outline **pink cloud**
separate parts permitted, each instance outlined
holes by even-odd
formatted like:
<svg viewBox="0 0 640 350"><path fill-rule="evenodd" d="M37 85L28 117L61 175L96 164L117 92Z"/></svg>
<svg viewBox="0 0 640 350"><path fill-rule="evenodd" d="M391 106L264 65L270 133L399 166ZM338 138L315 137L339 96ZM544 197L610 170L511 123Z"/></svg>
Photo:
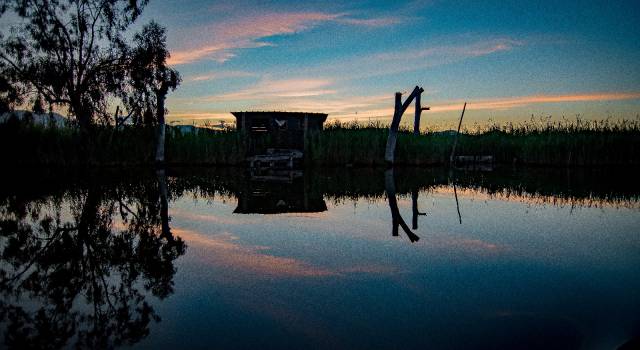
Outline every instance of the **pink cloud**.
<svg viewBox="0 0 640 350"><path fill-rule="evenodd" d="M549 103L583 102L604 101L612 101L640 99L640 92L606 92L604 93L585 93L571 94L549 95L538 95L489 99L469 100L467 106L467 110L505 110L534 104ZM458 111L462 109L463 102L461 102L431 106L431 111L435 112L452 111Z"/></svg>
<svg viewBox="0 0 640 350"><path fill-rule="evenodd" d="M211 25L194 29L192 34L184 45L172 51L168 64L177 65L190 63L201 60L207 59L224 62L235 56L234 50L239 49L264 47L273 45L259 40L279 35L291 35L314 27L322 23L333 21L353 25L361 26L376 27L394 24L397 20L390 18L356 19L348 17L343 13L303 12L272 12L233 18Z"/></svg>
<svg viewBox="0 0 640 350"><path fill-rule="evenodd" d="M221 71L219 72L212 72L198 75L189 77L185 79L185 82L198 82L214 80L233 78L252 77L256 75L253 73L242 71Z"/></svg>

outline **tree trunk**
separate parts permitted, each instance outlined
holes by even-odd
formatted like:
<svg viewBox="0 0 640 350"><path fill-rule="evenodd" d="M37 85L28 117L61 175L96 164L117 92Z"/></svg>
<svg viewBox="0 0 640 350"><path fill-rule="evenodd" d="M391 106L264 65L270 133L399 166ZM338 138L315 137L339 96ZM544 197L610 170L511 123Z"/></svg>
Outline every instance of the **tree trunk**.
<svg viewBox="0 0 640 350"><path fill-rule="evenodd" d="M71 109L75 116L78 123L80 133L79 134L79 144L76 145L80 162L86 164L90 162L93 148L92 144L91 123L92 116L90 110L82 101L82 96L73 96L71 99Z"/></svg>
<svg viewBox="0 0 640 350"><path fill-rule="evenodd" d="M395 150L397 138L397 134L400 122L402 115L402 108L401 93L395 93L395 102L394 113L385 149L385 161L389 164L393 165L395 158Z"/></svg>
<svg viewBox="0 0 640 350"><path fill-rule="evenodd" d="M165 101L166 95L168 91L168 87L164 83L160 90L156 92L157 106L157 117L158 125L156 141L156 153L155 162L158 164L163 164L165 161Z"/></svg>

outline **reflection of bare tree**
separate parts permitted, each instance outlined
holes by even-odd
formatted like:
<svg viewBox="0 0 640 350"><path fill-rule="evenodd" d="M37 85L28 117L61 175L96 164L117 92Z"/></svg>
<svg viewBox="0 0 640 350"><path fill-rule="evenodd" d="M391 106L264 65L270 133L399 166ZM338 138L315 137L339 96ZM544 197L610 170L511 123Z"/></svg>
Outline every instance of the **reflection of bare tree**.
<svg viewBox="0 0 640 350"><path fill-rule="evenodd" d="M412 198L412 229L417 230L418 228L418 217L420 216L424 216L427 214L425 213L419 212L418 206L418 202L419 192L417 189L413 189L411 194Z"/></svg>
<svg viewBox="0 0 640 350"><path fill-rule="evenodd" d="M459 220L459 223L462 224L460 208L457 193L457 189L455 183L455 181L453 184L454 194L456 205L457 212Z"/></svg>
<svg viewBox="0 0 640 350"><path fill-rule="evenodd" d="M392 217L392 236L398 236L399 227L401 227L412 243L420 239L416 234L411 231L406 223L400 214L397 201L396 194L394 173L392 168L385 171L385 192L386 192ZM417 212L417 205L416 210Z"/></svg>
<svg viewBox="0 0 640 350"><path fill-rule="evenodd" d="M24 205L22 211L6 203L0 203L0 253L2 257L0 268L0 319L5 325L5 344L12 348L58 348L74 345L78 347L101 348L135 343L149 334L149 322L160 319L146 300L147 295L151 294L161 299L173 293L174 260L185 253L185 245L181 239L173 237L168 229L168 214L159 198L157 184L151 183L116 189L93 187L66 195L62 198L53 198ZM61 202L69 203L69 214L65 210Z"/></svg>

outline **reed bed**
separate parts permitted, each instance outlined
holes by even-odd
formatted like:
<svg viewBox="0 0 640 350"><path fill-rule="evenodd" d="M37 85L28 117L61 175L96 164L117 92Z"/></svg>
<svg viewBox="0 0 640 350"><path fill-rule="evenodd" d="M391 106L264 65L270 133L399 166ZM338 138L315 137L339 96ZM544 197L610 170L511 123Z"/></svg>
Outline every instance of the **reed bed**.
<svg viewBox="0 0 640 350"><path fill-rule="evenodd" d="M503 125L494 124L463 131L459 136L456 155L478 156L491 155L497 163L560 166L640 165L640 120L608 121L577 120L570 121L533 120L517 124L512 123ZM108 126L96 127L89 137L72 128L49 128L21 123L0 123L0 161L10 164L35 165L132 165L153 163L155 148L155 132L154 128L128 127L117 129ZM333 122L326 125L323 131L311 133L306 141L305 158L306 165L323 166L384 166L384 151L388 134L388 126L379 122L366 124ZM217 131L198 128L196 132L183 132L180 128L168 127L166 149L166 159L168 164L195 165L243 165L247 151L246 134L233 130ZM406 128L399 131L396 153L396 164L422 166L448 164L455 132L428 130L416 135Z"/></svg>
<svg viewBox="0 0 640 350"><path fill-rule="evenodd" d="M456 155L482 156L487 155L493 156L496 163L515 163L535 165L572 166L607 165L640 165L640 121L636 120L607 121L594 121L577 119L572 121L531 120L520 124L511 123L504 125L493 124L469 130L463 130L459 137ZM311 163L325 165L351 164L356 165L382 165L388 132L388 126L378 123L363 124L353 123L333 123L328 125L324 131L312 135L308 143L307 155ZM454 131L426 131L416 135L406 128L400 129L398 136L396 155L396 163L410 165L431 165L448 163L455 136Z"/></svg>

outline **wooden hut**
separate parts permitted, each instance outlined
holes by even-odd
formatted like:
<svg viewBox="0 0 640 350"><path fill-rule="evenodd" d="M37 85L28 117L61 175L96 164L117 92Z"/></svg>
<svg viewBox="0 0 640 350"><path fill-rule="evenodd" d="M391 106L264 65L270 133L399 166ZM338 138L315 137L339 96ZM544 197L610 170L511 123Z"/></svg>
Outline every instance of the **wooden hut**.
<svg viewBox="0 0 640 350"><path fill-rule="evenodd" d="M249 155L266 154L268 148L272 149L293 150L304 151L304 141L308 132L322 130L323 124L326 120L328 115L323 113L291 112L263 111L265 112L232 112L236 119L236 126L238 131L247 130L250 140Z"/></svg>

